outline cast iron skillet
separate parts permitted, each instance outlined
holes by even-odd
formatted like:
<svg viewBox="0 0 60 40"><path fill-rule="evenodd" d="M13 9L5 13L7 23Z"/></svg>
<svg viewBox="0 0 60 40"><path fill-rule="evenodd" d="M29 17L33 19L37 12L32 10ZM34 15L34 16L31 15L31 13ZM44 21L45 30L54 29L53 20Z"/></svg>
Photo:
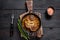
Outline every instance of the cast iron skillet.
<svg viewBox="0 0 60 40"><path fill-rule="evenodd" d="M21 21L22 24L22 21L25 17L29 15L33 15L38 18L39 22L39 27L35 32L41 27L41 20L38 15L37 15L33 13L29 13L25 15L24 15ZM27 28L24 29L22 26L23 30L24 30L28 31L26 30ZM29 31L32 32L34 31Z"/></svg>

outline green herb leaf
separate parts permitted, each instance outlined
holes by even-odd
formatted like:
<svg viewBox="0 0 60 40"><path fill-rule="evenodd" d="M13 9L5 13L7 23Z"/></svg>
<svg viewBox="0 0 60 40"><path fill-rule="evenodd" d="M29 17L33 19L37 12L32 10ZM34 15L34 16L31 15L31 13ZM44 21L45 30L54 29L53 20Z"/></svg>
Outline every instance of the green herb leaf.
<svg viewBox="0 0 60 40"><path fill-rule="evenodd" d="M22 36L23 37L27 40L28 40L29 36L28 37L28 33L26 33L26 32L22 30L21 20L19 18L18 20L18 28Z"/></svg>

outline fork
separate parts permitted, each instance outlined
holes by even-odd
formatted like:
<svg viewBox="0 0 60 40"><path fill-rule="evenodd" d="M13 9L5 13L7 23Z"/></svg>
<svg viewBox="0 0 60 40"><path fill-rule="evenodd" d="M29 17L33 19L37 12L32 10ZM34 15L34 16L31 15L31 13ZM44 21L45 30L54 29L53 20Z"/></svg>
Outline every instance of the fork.
<svg viewBox="0 0 60 40"><path fill-rule="evenodd" d="M12 12L11 19L10 30L10 37L14 36L13 35L14 25L13 21L14 23L14 14Z"/></svg>

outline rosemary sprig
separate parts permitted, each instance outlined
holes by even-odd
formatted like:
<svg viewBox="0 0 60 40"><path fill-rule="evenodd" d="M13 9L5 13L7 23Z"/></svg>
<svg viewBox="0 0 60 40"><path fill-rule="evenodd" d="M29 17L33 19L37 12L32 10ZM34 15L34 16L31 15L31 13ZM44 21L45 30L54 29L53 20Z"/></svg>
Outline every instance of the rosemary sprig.
<svg viewBox="0 0 60 40"><path fill-rule="evenodd" d="M21 37L25 38L27 40L29 39L28 33L27 33L24 31L23 31L21 23L21 21L22 20L18 19L18 30L20 31L21 35Z"/></svg>

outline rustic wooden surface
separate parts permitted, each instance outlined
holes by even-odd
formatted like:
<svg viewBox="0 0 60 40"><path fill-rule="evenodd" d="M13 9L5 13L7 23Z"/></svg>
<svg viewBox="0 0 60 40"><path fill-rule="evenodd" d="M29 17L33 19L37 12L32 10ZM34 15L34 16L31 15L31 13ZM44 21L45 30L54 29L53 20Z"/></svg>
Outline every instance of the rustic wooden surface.
<svg viewBox="0 0 60 40"><path fill-rule="evenodd" d="M60 0L34 0L34 11L39 12L42 14L42 18L41 21L42 19L42 24L44 32L44 35L41 40L60 40ZM11 19L11 15L13 12L15 17L14 20L14 34L12 38L12 40L21 40L22 39L23 40L19 35L17 27L17 22L18 16L26 11L25 8L25 0L0 0L0 40L10 40L10 36L8 35L10 35L9 30L10 32L10 25ZM49 20L48 21L45 17L45 13L46 9L48 6L53 6L55 8L55 12L51 19ZM36 40L38 39L33 39Z"/></svg>

